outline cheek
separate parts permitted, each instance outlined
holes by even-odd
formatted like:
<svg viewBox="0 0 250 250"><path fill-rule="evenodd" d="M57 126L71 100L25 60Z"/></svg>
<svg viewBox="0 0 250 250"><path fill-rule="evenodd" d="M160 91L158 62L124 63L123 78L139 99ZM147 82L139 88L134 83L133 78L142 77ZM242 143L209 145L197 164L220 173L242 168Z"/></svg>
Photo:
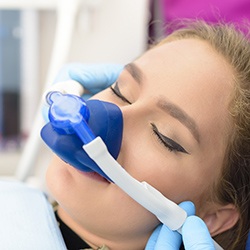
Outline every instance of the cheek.
<svg viewBox="0 0 250 250"><path fill-rule="evenodd" d="M133 127L125 127L121 151L117 161L135 178L139 181L145 181L160 191L164 195L171 200L177 203L177 204L185 200L190 200L196 203L200 200L205 191L209 185L210 180L206 180L206 176L198 169L201 169L197 159L187 155L177 154L166 149L154 138L152 134L137 130L134 122Z"/></svg>
<svg viewBox="0 0 250 250"><path fill-rule="evenodd" d="M61 180L63 180L67 179L66 174L64 174L60 166L61 164L59 160L60 159L55 156L54 156L49 165L46 172L46 183L49 190L52 195L54 196L54 193L57 193L57 191L59 188Z"/></svg>
<svg viewBox="0 0 250 250"><path fill-rule="evenodd" d="M150 131L149 129L143 130L136 126L136 121L130 127L127 121L124 128L122 144L120 153L117 161L125 168L127 172L140 182L145 181L157 189L169 198L177 202L182 191L181 184L176 188L176 184L183 182L183 178L180 178L180 167L173 153L170 152L161 145Z"/></svg>
<svg viewBox="0 0 250 250"><path fill-rule="evenodd" d="M74 181L70 172L68 169L69 166L61 160L56 156L54 156L51 162L48 167L46 174L46 181L47 187L51 195L57 200L62 200L66 197L70 196L71 190L70 191L71 188L69 187L73 187Z"/></svg>

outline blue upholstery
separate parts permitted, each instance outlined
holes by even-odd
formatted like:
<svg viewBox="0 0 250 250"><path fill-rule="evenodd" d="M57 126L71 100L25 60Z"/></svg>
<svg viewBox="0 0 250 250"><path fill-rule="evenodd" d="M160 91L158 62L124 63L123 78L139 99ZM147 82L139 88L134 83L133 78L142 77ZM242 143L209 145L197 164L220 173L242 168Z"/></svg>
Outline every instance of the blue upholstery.
<svg viewBox="0 0 250 250"><path fill-rule="evenodd" d="M66 247L56 221L52 207L42 192L38 190L28 187L24 184L15 182L0 181L0 241L1 249L38 250L66 250Z"/></svg>

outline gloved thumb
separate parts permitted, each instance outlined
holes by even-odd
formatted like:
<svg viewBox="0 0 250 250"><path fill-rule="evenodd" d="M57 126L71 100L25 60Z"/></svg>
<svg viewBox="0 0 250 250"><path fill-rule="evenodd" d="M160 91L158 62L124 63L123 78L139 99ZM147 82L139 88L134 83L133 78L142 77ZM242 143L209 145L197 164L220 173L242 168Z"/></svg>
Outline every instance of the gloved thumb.
<svg viewBox="0 0 250 250"><path fill-rule="evenodd" d="M154 231L150 237L146 246L145 250L161 250L165 249L170 250L175 250L179 249L182 241L181 240L181 236L178 232L170 230L167 226L163 225L159 225ZM180 202L179 206L186 211L188 216L195 214L195 207L193 203L189 201L185 201L181 203Z"/></svg>

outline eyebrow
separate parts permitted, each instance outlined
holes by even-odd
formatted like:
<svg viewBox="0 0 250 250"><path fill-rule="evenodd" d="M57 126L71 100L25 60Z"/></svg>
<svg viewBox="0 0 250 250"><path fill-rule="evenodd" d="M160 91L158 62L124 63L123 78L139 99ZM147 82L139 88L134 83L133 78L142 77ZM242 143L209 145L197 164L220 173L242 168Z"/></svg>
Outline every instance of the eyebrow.
<svg viewBox="0 0 250 250"><path fill-rule="evenodd" d="M185 111L178 106L173 103L169 102L163 98L160 98L157 103L157 106L165 112L169 114L173 117L179 121L186 127L187 127L198 143L200 142L200 134L198 130L198 127L193 118L188 115ZM125 68L135 80L137 82L140 84L142 83L144 75L140 68L134 63L130 63L126 65L125 64Z"/></svg>
<svg viewBox="0 0 250 250"><path fill-rule="evenodd" d="M157 106L161 109L169 114L176 119L180 121L183 125L187 127L198 143L200 142L200 136L197 125L192 117L191 117L182 109L178 106L173 103L169 102L162 98L157 102Z"/></svg>
<svg viewBox="0 0 250 250"><path fill-rule="evenodd" d="M134 63L130 63L126 65L125 64L125 68L130 74L134 79L134 80L140 84L142 83L143 77L143 73L139 67L135 64Z"/></svg>

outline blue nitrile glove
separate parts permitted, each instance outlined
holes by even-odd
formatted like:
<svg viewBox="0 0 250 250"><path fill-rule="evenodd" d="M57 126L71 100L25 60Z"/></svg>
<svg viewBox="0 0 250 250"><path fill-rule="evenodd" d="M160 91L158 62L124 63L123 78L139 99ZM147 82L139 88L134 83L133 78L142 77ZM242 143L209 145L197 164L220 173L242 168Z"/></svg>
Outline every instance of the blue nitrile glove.
<svg viewBox="0 0 250 250"><path fill-rule="evenodd" d="M179 250L181 245L183 239L184 246L186 250L201 250L199 249L208 250L215 250L212 239L206 226L204 222L198 217L193 215L195 212L195 208L192 202L182 202L180 205L187 213L189 217L186 220L182 228L182 237L178 232L174 232L164 225L160 225L155 229L153 233L150 237L146 246L145 250Z"/></svg>
<svg viewBox="0 0 250 250"><path fill-rule="evenodd" d="M54 82L66 81L71 79L76 81L80 83L89 93L84 95L84 100L108 87L116 81L124 66L120 64L88 64L76 63L72 63L64 66L59 72Z"/></svg>
<svg viewBox="0 0 250 250"><path fill-rule="evenodd" d="M120 64L91 64L75 63L67 64L60 69L53 83L63 82L70 80L74 80L78 82L83 86L85 90L85 94L83 96L84 99L87 99L93 95L104 89L108 87L116 81L124 66ZM42 113L45 121L48 122L48 106L43 106Z"/></svg>
<svg viewBox="0 0 250 250"><path fill-rule="evenodd" d="M201 250L199 249L206 250L215 250L214 244L209 232L209 231L204 221L200 218L196 216L191 216L186 219L186 220L182 228L182 235L184 246L186 250Z"/></svg>

